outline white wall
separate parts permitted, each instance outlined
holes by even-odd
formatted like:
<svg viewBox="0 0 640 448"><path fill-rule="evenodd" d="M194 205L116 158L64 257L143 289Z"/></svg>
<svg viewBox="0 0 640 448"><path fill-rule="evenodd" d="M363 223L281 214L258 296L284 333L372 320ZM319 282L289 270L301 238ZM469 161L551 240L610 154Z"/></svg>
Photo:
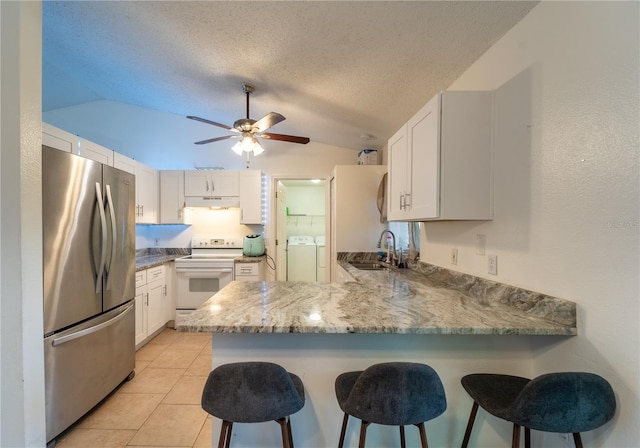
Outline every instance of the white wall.
<svg viewBox="0 0 640 448"><path fill-rule="evenodd" d="M193 142L216 136L225 135L225 130L187 119L183 116L139 107L112 101L96 101L75 106L50 111L43 113L43 121L102 145L140 161L157 169L193 169L197 167L222 167L228 169L245 169L245 158L237 155L230 150L232 143L222 142L195 146ZM326 178L335 164L357 164L357 150L337 147L311 142L306 145L273 141L262 141L266 152L250 160L251 169L260 169L269 175L274 174ZM296 117L298 121L305 117Z"/></svg>
<svg viewBox="0 0 640 448"><path fill-rule="evenodd" d="M287 216L287 236L310 236L314 237L326 234L326 221L325 216L326 210L325 203L326 187L324 181L322 184L314 185L286 185L286 198L288 211L290 215L305 215L303 216Z"/></svg>
<svg viewBox="0 0 640 448"><path fill-rule="evenodd" d="M0 2L0 40L2 47L0 59L0 130L1 165L0 171L0 355L0 447L33 447L45 445L45 419L42 293L41 140L41 2Z"/></svg>
<svg viewBox="0 0 640 448"><path fill-rule="evenodd" d="M604 429L584 434L585 447L638 447L639 395L639 236L639 91L639 4L635 2L542 2L448 88L452 90L497 89L494 167L495 215L492 222L423 223L421 260L449 268L450 248L459 248L458 270L575 301L578 306L578 337L534 341L534 374L563 370L581 370L599 373L609 380L617 394L619 409L613 422ZM488 276L486 256L475 255L474 238L479 233L486 235L487 253L498 255L498 276Z"/></svg>

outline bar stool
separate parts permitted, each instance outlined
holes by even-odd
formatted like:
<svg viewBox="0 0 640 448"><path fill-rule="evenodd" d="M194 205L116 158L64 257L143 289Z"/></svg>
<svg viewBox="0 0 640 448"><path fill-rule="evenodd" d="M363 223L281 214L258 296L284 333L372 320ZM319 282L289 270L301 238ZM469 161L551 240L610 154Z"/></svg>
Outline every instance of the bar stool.
<svg viewBox="0 0 640 448"><path fill-rule="evenodd" d="M299 377L287 371L279 365L267 362L241 362L222 365L210 372L203 391L201 405L205 411L223 421L218 446L219 448L230 447L233 423L254 423L275 420L281 428L283 448L293 448L293 441L291 429L290 416L301 409L304 405L305 400L303 384Z"/></svg>
<svg viewBox="0 0 640 448"><path fill-rule="evenodd" d="M444 388L438 375L430 366L424 364L403 362L392 362L372 365L363 371L343 373L336 378L335 385L336 396L340 407L344 413L342 428L338 447L343 448L349 414L361 420L359 447L364 448L367 428L370 423L399 426L400 430L401 447L405 448L404 425L414 425L418 427L423 448L428 447L424 423L442 414L446 409L446 400Z"/></svg>
<svg viewBox="0 0 640 448"><path fill-rule="evenodd" d="M467 448L478 406L495 416L513 423L512 448L519 448L520 427L525 427L525 447L530 448L530 429L547 432L572 433L576 448L583 448L580 433L598 428L610 420L615 413L616 407L615 395L609 383L603 378L595 374L580 372L562 372L542 375L532 380L516 376L496 374L472 374L464 376L461 380L462 385L474 401L461 448Z"/></svg>

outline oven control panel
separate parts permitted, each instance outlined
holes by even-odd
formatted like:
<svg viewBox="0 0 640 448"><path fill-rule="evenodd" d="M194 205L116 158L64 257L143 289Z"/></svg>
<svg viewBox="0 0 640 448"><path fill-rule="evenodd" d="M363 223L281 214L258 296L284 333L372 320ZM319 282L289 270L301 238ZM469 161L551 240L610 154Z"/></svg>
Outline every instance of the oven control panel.
<svg viewBox="0 0 640 448"><path fill-rule="evenodd" d="M196 249L203 248L217 249L218 248L222 249L229 248L242 248L243 244L243 237L228 237L224 238L214 237L210 237L192 237L192 248Z"/></svg>

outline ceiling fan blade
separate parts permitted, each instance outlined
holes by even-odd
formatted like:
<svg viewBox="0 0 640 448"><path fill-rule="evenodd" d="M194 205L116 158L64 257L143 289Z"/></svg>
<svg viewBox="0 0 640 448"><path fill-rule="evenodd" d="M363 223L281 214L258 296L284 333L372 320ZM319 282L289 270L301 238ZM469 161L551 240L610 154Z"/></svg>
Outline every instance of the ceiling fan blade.
<svg viewBox="0 0 640 448"><path fill-rule="evenodd" d="M193 144L201 145L210 143L223 140L234 138L238 138L240 136L238 135L228 135L226 136L218 137L196 142Z"/></svg>
<svg viewBox="0 0 640 448"><path fill-rule="evenodd" d="M285 117L282 115L274 112L270 112L270 113L266 115L252 125L252 128L257 128L259 132L263 131L285 120Z"/></svg>
<svg viewBox="0 0 640 448"><path fill-rule="evenodd" d="M220 127L231 131L238 132L236 129L227 125L216 122L206 119L194 116L187 116L186 118L212 125Z"/></svg>
<svg viewBox="0 0 640 448"><path fill-rule="evenodd" d="M267 139L284 141L296 143L305 144L309 143L310 139L306 137L301 137L289 135L269 133L262 133L258 136Z"/></svg>

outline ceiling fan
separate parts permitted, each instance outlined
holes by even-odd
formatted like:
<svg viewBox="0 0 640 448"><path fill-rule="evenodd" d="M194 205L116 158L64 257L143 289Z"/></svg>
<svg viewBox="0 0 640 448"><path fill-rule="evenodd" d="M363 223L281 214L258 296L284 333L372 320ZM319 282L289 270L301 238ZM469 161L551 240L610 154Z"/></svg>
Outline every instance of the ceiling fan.
<svg viewBox="0 0 640 448"><path fill-rule="evenodd" d="M206 119L194 116L187 116L187 118L220 127L236 133L229 135L208 139L196 142L197 146L223 140L235 138L242 138L232 149L241 156L244 151L248 154L252 152L256 156L264 151L256 138L262 138L272 140L277 140L303 144L307 144L310 140L310 138L281 134L263 132L286 119L284 116L275 112L271 112L260 119L256 121L249 117L249 98L251 93L255 90L254 86L248 84L244 84L243 89L246 95L246 118L239 119L235 121L232 127L227 125Z"/></svg>

